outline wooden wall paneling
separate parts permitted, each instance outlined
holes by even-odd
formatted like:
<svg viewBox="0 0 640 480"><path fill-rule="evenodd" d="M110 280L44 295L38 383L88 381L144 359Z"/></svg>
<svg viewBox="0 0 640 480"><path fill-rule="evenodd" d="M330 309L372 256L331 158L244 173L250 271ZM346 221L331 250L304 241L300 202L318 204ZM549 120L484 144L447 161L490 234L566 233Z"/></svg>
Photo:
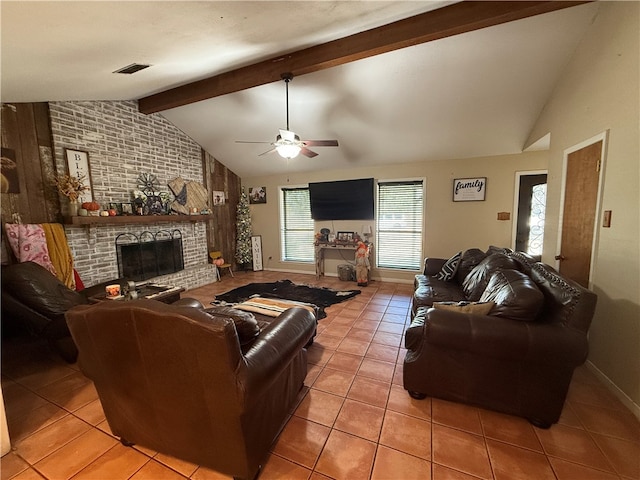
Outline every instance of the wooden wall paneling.
<svg viewBox="0 0 640 480"><path fill-rule="evenodd" d="M201 152L203 183L207 191L209 205L213 212L212 189L212 160L209 154L202 148ZM215 219L212 219L205 223L206 228L207 252L214 250L214 240L213 236L215 229Z"/></svg>
<svg viewBox="0 0 640 480"><path fill-rule="evenodd" d="M17 120L20 136L21 162L23 165L25 175L26 191L28 198L28 214L26 219L23 215L23 223L45 223L49 220L46 216L47 208L44 193L44 184L40 162L40 153L37 138L35 124L35 116L32 104L16 104L17 110Z"/></svg>
<svg viewBox="0 0 640 480"><path fill-rule="evenodd" d="M26 193L27 189L25 177L25 171L20 142L20 133L18 125L17 112L17 107L13 104L2 104L1 112L2 114L2 147L10 149L14 151L18 178L19 183L20 193L1 193L2 217L2 224L7 223L12 223L15 219L14 214L27 215L29 206ZM24 217L21 220L26 221Z"/></svg>
<svg viewBox="0 0 640 480"><path fill-rule="evenodd" d="M51 221L56 221L62 218L60 199L57 189L53 184L56 173L56 167L52 142L51 127L48 103L45 102L33 103L35 118L36 135L39 148L40 164L42 172L43 184L43 191L46 207L46 217Z"/></svg>
<svg viewBox="0 0 640 480"><path fill-rule="evenodd" d="M218 160L214 159L213 164L213 191L224 191L226 196L225 204L214 207L214 214L216 214L216 228L214 239L216 246L216 250L224 251L225 259L232 264L233 268L238 268L235 259L236 229L236 219L237 199L234 190L237 180L237 176Z"/></svg>
<svg viewBox="0 0 640 480"><path fill-rule="evenodd" d="M53 181L55 169L55 161L53 157L48 103L26 103L2 104L1 113L1 137L2 147L14 150L20 193L2 193L0 197L2 224L19 220L25 223L43 223L60 221L60 199ZM10 254L4 258L12 258Z"/></svg>
<svg viewBox="0 0 640 480"><path fill-rule="evenodd" d="M240 180L238 176L208 153L203 152L203 173L205 177L205 184L208 191L210 204L215 218L207 223L207 235L208 251L218 250L223 252L226 261L232 264L232 268L236 268L235 253L236 225L236 211L239 198ZM226 193L225 205L213 205L213 191L222 191Z"/></svg>

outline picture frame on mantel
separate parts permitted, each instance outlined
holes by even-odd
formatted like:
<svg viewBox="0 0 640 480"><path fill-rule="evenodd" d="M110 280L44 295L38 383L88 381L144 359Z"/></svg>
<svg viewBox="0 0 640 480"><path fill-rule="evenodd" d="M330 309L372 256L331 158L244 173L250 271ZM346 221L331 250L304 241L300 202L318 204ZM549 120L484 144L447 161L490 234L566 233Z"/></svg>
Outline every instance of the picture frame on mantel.
<svg viewBox="0 0 640 480"><path fill-rule="evenodd" d="M89 202L93 201L92 185L90 168L89 155L87 151L68 148L64 148L64 152L69 175L79 178L84 174L84 182L88 189L82 192L78 199L78 203Z"/></svg>
<svg viewBox="0 0 640 480"><path fill-rule="evenodd" d="M459 178L453 180L453 202L479 201L484 201L486 196L486 191L487 177L477 177L475 178Z"/></svg>

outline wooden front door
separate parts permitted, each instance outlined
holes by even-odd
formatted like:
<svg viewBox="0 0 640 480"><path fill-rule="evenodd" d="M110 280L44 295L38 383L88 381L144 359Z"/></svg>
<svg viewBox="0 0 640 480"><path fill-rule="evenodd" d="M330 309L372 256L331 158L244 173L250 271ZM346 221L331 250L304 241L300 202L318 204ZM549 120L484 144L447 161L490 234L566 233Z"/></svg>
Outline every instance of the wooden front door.
<svg viewBox="0 0 640 480"><path fill-rule="evenodd" d="M594 238L594 228L596 220L601 161L604 141L600 140L568 154L566 161L566 178L562 226L561 247L556 259L560 261L559 271L588 289Z"/></svg>

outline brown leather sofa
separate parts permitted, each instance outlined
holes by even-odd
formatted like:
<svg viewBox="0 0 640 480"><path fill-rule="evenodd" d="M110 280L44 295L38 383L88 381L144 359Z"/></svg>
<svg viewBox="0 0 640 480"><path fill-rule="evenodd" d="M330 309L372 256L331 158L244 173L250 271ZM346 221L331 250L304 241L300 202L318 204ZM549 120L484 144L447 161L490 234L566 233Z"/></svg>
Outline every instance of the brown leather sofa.
<svg viewBox="0 0 640 480"><path fill-rule="evenodd" d="M416 276L412 309L412 322L405 335L405 345L408 350L404 363L404 387L414 399L429 396L475 405L497 411L524 417L536 426L547 428L559 419L574 369L586 360L588 352L587 334L594 312L597 298L595 294L560 274L552 268L521 252L513 252L507 249L491 249L487 253L473 248L463 253L454 276L449 282L436 278L447 259L426 259L424 273ZM461 310L490 308L489 314L469 313Z"/></svg>
<svg viewBox="0 0 640 480"><path fill-rule="evenodd" d="M71 338L64 316L67 310L77 305L88 304L90 296L103 292L106 284L118 282L113 280L96 285L79 292L70 289L45 268L33 261L2 266L1 287L2 328L16 331L25 330L33 335L47 340L51 347L69 363L75 363L77 356L77 349Z"/></svg>
<svg viewBox="0 0 640 480"><path fill-rule="evenodd" d="M209 313L197 308L163 304L149 299L75 307L67 312L66 317L73 337L79 349L79 365L84 375L93 380L111 430L126 445L136 444L243 479L253 479L288 416L294 407L307 372L306 345L315 333L316 319L312 313L302 308L288 309L260 329L256 320L243 312L213 308Z"/></svg>

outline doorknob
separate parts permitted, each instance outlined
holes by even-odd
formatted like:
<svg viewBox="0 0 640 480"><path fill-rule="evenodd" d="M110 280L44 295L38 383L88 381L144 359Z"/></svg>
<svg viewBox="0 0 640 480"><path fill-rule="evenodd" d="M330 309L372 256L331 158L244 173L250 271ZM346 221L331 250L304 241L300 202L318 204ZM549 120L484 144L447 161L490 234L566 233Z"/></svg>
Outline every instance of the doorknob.
<svg viewBox="0 0 640 480"><path fill-rule="evenodd" d="M565 257L562 255L556 255L555 258L555 260L565 260Z"/></svg>

